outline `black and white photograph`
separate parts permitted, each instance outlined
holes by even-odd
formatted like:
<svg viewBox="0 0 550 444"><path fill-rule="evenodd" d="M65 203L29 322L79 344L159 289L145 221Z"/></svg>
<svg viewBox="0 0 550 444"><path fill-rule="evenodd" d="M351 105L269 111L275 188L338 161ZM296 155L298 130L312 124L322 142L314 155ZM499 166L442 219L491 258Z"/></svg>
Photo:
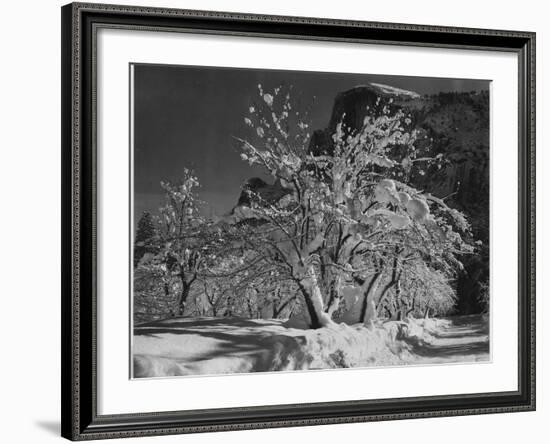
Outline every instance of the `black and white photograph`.
<svg viewBox="0 0 550 444"><path fill-rule="evenodd" d="M186 66L135 64L131 66L133 102L132 195L132 308L133 312L132 375L136 378L457 363L490 361L489 197L490 81L484 80Z"/></svg>
<svg viewBox="0 0 550 444"><path fill-rule="evenodd" d="M421 444L542 443L550 425L550 387L539 376L548 373L550 303L544 304L549 284L550 220L550 158L544 144L550 107L550 89L544 85L550 63L549 9L540 1L526 0L507 8L503 2L470 0L448 5L432 0L380 2L319 2L236 0L146 0L102 1L33 0L3 3L2 45L2 212L2 443L15 444L99 441L168 444L287 444L352 442Z"/></svg>

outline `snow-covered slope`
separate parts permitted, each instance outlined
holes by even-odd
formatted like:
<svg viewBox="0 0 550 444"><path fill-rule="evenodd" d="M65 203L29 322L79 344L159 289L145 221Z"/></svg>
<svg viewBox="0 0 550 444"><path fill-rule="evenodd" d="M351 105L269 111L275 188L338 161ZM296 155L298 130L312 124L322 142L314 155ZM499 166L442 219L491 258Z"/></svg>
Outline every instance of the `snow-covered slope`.
<svg viewBox="0 0 550 444"><path fill-rule="evenodd" d="M151 377L300 370L413 364L425 362L446 362L488 360L488 338L483 330L485 323L465 323L461 328L471 328L473 337L466 335L465 343L460 344L461 355L449 353L454 344L443 343L444 349L440 348L438 341L453 340L454 336L450 332L447 340L443 335L452 325L452 321L420 320L404 322L388 322L367 328L361 325L351 326L342 323L330 328L308 330L292 327L290 323L279 320L270 320L227 318L174 318L166 320L135 326L133 348L134 378ZM472 354L464 353L471 346Z"/></svg>

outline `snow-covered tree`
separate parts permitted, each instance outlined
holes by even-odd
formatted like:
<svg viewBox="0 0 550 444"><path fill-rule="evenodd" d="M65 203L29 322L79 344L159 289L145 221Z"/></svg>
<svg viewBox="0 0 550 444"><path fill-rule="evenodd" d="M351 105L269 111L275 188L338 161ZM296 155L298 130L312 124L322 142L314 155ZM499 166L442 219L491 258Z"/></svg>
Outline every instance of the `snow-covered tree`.
<svg viewBox="0 0 550 444"><path fill-rule="evenodd" d="M168 272L179 279L179 286L174 309L175 314L180 315L184 314L191 288L196 283L200 270L204 263L204 255L208 248L205 244L205 229L206 222L199 212L196 194L196 189L199 185L197 177L185 167L178 183L161 182L161 186L165 192L165 205L160 208L159 227L159 235L162 245L161 256Z"/></svg>
<svg viewBox="0 0 550 444"><path fill-rule="evenodd" d="M258 225L243 241L253 260L277 269L278 274L294 283L303 297L312 328L332 325L334 313L340 308L342 300L341 285L353 283L361 287L364 293L361 321L368 322L376 315L375 294L390 269L395 281L404 261L423 261L442 274L460 266L457 255L469 250L459 233L467 231L469 227L463 215L447 206L443 201L410 186L407 181L412 169L422 162L436 162L440 159L419 159L415 151L416 131L411 128L408 117L382 102L367 115L359 131L351 131L340 124L333 135L333 151L325 153L314 153L309 150L309 123L291 101L291 89L280 87L268 93L259 85L259 100L251 107L245 122L254 132L253 139L241 140L242 159L252 165L260 166L276 180L285 191L284 197L275 202L269 202L259 194L250 193L249 206L240 209L240 220L253 219Z"/></svg>
<svg viewBox="0 0 550 444"><path fill-rule="evenodd" d="M178 286L178 281L177 277L172 275L167 268L163 256L159 254L145 254L134 271L133 278L134 310L134 314L136 322L153 320L164 318L173 312Z"/></svg>
<svg viewBox="0 0 550 444"><path fill-rule="evenodd" d="M214 254L218 240L216 236L216 231L211 229L212 223L204 218L199 212L196 190L199 185L197 177L188 169L184 167L180 180L174 183L168 182L160 182L165 194L165 203L159 210L159 214L156 218L156 232L154 244L154 253L141 259L140 265L136 271L137 276L146 275L158 282L162 289L163 299L172 301L172 307L170 311L173 315L181 315L185 314L192 288L198 284L200 272L205 270L207 259L210 255Z"/></svg>

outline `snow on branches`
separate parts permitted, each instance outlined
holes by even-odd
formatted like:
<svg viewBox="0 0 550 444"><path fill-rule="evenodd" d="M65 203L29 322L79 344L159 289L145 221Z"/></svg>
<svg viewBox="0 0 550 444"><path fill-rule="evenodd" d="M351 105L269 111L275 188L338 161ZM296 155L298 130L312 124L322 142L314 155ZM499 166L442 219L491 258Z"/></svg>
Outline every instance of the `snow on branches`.
<svg viewBox="0 0 550 444"><path fill-rule="evenodd" d="M267 203L259 196L252 200L248 216L261 220L262 224L248 241L252 249L264 257L283 264L288 276L295 281L303 295L312 327L331 325L331 316L342 304L341 282L354 283L364 288L364 306L369 307L380 292L378 288L390 269L397 269L393 281L406 272L404 264L417 261L433 269L434 273L446 273L451 277L453 268L460 266L459 255L469 251L460 234L470 229L463 215L427 193L416 189L408 182L415 167L430 158L418 160L415 145L418 133L411 126L411 121L401 110L393 111L385 103L366 116L360 130L352 131L341 122L332 136L332 153L315 154L309 148L309 124L291 100L291 88L280 87L268 93L259 84L259 100L250 110L244 122L253 129L253 139L241 141L242 159L253 165L261 166L283 186L287 194L277 203ZM361 321L368 322L365 308Z"/></svg>
<svg viewBox="0 0 550 444"><path fill-rule="evenodd" d="M274 181L269 190L250 187L242 189L245 196L229 215L215 221L202 217L196 195L200 180L185 168L178 183L162 182L167 200L156 219L155 242L148 241L148 252L139 262L137 274L149 271L158 281L166 300L172 298L174 315L191 313L190 300L195 314L220 316L279 317L302 311L311 328L334 327L335 321L371 323L377 316L399 319L424 312L443 313L452 310L455 298L452 281L461 264L461 256L472 252L470 227L465 215L428 192L414 187L413 177L424 174L427 166L446 162L442 155L432 156L427 148L420 155L416 145L421 134L413 125L411 118L387 99L380 99L368 110L359 129L346 128L343 117L331 135L329 148L321 152L311 149L310 123L307 108L293 98L293 87L281 86L269 91L259 84L257 98L248 108L244 121L250 132L250 137L238 139L241 161L263 169ZM357 295L353 301L345 295ZM143 292L152 292L145 285Z"/></svg>

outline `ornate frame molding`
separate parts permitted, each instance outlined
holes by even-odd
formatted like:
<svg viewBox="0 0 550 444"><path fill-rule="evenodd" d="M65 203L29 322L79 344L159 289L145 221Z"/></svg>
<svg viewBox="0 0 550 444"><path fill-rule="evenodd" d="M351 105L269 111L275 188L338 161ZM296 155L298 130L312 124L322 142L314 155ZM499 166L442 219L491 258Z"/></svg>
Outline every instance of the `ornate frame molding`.
<svg viewBox="0 0 550 444"><path fill-rule="evenodd" d="M526 32L295 17L79 3L73 3L62 7L62 436L72 440L80 440L326 424L524 411L535 410L535 33ZM200 32L234 35L307 39L503 51L517 52L519 63L519 169L519 240L520 244L519 271L519 390L514 392L394 399L382 401L344 401L340 402L138 414L98 415L96 381L96 249L95 80L95 50L96 30L101 27L180 32Z"/></svg>

